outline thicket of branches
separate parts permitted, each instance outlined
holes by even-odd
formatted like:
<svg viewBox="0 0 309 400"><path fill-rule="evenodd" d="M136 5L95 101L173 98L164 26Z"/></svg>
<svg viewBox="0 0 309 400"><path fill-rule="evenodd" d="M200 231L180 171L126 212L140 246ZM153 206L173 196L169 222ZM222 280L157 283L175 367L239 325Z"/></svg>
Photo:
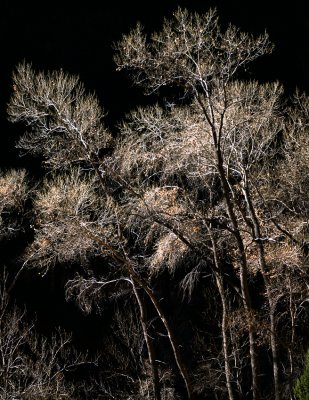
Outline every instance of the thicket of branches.
<svg viewBox="0 0 309 400"><path fill-rule="evenodd" d="M231 26L222 32L215 11L200 16L178 9L171 20L166 20L160 32L147 37L139 25L116 45L116 69L128 71L134 83L149 93L168 93L167 87L173 88L173 100L132 111L118 127L115 139L104 126L104 114L96 97L88 94L78 79L61 71L37 72L27 63L18 65L13 75L13 93L7 110L11 122L24 122L29 129L16 144L22 151L43 157L47 175L29 189L25 171L10 171L0 176L1 234L3 238L24 229L25 202L32 235L23 252L18 275L26 268L34 267L45 275L56 266L70 264L77 274L65 284L66 297L75 300L85 313L101 311L103 322L107 298L114 313L113 325L102 341L102 356L97 377L91 384L96 398L117 399L145 398L159 400L178 399L292 399L295 380L301 373L308 340L308 251L309 181L308 98L299 92L287 100L280 82L261 83L243 78L249 63L272 51L267 34L255 38Z"/></svg>

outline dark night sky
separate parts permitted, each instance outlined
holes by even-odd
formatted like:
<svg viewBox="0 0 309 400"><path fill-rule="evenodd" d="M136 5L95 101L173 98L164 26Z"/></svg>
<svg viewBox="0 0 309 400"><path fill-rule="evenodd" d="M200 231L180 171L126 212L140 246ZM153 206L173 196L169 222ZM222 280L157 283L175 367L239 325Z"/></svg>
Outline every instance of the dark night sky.
<svg viewBox="0 0 309 400"><path fill-rule="evenodd" d="M112 59L113 55L112 44L120 38L122 33L128 32L139 20L148 30L159 29L163 16L168 16L179 5L193 11L204 12L210 7L216 7L223 25L231 21L243 30L255 33L262 33L267 30L276 47L274 54L259 61L251 77L263 80L280 79L290 92L297 86L309 92L309 14L304 5L307 1L278 2L281 6L276 6L275 2L262 0L166 0L162 2L143 1L140 6L138 0L124 1L85 1L79 4L68 1L39 2L39 6L31 1L19 1L2 0L0 7L0 38L1 44L0 83L0 125L2 133L2 143L0 150L3 162L5 154L12 158L16 153L7 153L7 147L13 148L15 136L22 133L6 121L6 106L11 90L11 74L16 64L24 60L31 63L35 69L62 69L68 72L78 74L89 90L97 93L101 102L108 114L108 123L112 124L131 108L142 101L142 95L139 90L133 89L124 75L116 72Z"/></svg>

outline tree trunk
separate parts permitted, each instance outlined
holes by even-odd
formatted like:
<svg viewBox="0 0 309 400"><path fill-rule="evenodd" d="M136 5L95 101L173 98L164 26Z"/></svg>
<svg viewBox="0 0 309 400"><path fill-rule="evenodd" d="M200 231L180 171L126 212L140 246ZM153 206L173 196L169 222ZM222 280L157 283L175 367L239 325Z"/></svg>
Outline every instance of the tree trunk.
<svg viewBox="0 0 309 400"><path fill-rule="evenodd" d="M148 334L147 323L147 319L145 306L141 297L138 292L138 289L135 283L133 278L132 283L134 293L139 307L143 332L144 338L146 343L148 354L150 364L152 373L153 386L154 392L154 400L161 400L161 394L159 378L158 369L155 357L155 352L152 337Z"/></svg>
<svg viewBox="0 0 309 400"><path fill-rule="evenodd" d="M255 211L249 191L247 184L245 183L243 190L248 212L252 223L252 235L256 245L258 251L259 263L261 270L263 278L266 291L269 308L270 332L271 351L272 353L273 368L274 388L275 400L280 400L279 372L277 345L276 325L275 310L276 305L271 292L271 285L268 278L267 273L267 266L265 261L265 257L264 246L261 240L261 231L259 222L257 217Z"/></svg>
<svg viewBox="0 0 309 400"><path fill-rule="evenodd" d="M172 348L174 357L178 368L183 379L185 384L188 396L188 400L193 400L194 396L192 384L187 370L185 364L183 363L181 355L172 329L168 321L165 317L164 313L159 302L156 297L153 291L148 285L146 281L136 272L134 266L132 262L125 253L121 254L110 245L99 237L95 236L90 230L85 229L89 236L103 247L111 252L111 255L114 260L121 265L126 268L128 274L134 282L144 290L148 296L156 310L167 332L168 337Z"/></svg>
<svg viewBox="0 0 309 400"><path fill-rule="evenodd" d="M255 350L256 346L255 339L254 316L251 305L251 301L248 288L248 273L247 262L244 244L241 235L235 211L235 206L231 197L231 192L228 180L227 174L224 168L224 162L221 150L221 145L224 122L224 112L220 116L220 122L216 121L215 115L216 113L207 86L205 89L207 107L203 102L200 96L196 93L196 99L201 108L203 114L211 129L213 145L216 158L216 167L222 185L223 195L227 207L227 211L232 227L232 232L236 241L236 242L240 264L240 276L241 292L248 325L249 337L249 345L252 380L252 400L258 400L258 372L256 351Z"/></svg>
<svg viewBox="0 0 309 400"><path fill-rule="evenodd" d="M249 337L249 346L252 380L252 400L258 400L259 397L258 392L258 371L256 351L255 350L256 346L254 320L254 316L251 304L251 300L248 288L248 272L246 254L237 219L234 209L234 205L232 200L228 182L224 168L223 161L220 149L217 143L215 142L217 161L217 166L222 186L224 198L227 206L227 210L233 229L233 234L235 238L239 254L240 268L240 280L242 297L248 325Z"/></svg>
<svg viewBox="0 0 309 400"><path fill-rule="evenodd" d="M164 326L166 330L168 338L172 348L174 357L178 368L183 379L186 387L187 392L188 400L194 400L194 394L192 384L186 367L182 359L176 339L172 329L168 321L165 316L161 306L155 295L153 291L141 277L137 274L129 261L128 261L126 265L133 280L144 289L156 310L158 315Z"/></svg>
<svg viewBox="0 0 309 400"><path fill-rule="evenodd" d="M220 296L222 307L221 334L222 332L222 343L224 358L224 364L226 381L226 385L228 392L229 400L234 400L234 397L231 383L232 379L232 375L229 362L228 340L227 329L227 308L226 299L222 276L217 272L215 272L215 277L218 289ZM210 234L212 244L214 260L215 266L217 271L220 270L220 266L216 242L211 231L211 227L209 227L208 231Z"/></svg>
<svg viewBox="0 0 309 400"><path fill-rule="evenodd" d="M295 339L295 335L296 321L295 323L296 315L296 309L295 304L293 301L293 296L291 279L290 278L289 285L289 308L291 323L291 337L289 346L288 350L289 358L290 369L289 378L289 388L290 392L291 400L294 400L295 398L293 391L293 387L294 367L294 351Z"/></svg>

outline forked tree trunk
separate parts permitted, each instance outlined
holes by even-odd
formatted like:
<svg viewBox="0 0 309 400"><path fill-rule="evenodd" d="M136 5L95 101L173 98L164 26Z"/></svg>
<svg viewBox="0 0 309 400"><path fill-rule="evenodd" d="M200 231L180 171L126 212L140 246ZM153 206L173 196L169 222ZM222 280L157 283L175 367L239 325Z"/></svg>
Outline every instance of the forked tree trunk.
<svg viewBox="0 0 309 400"><path fill-rule="evenodd" d="M149 361L151 368L153 385L154 395L154 400L161 400L161 394L159 377L157 364L155 356L155 352L153 343L153 339L151 337L148 333L147 322L146 310L145 305L142 298L139 293L133 278L132 283L134 293L139 307L140 315L140 319L143 331L144 338L146 343L148 353Z"/></svg>

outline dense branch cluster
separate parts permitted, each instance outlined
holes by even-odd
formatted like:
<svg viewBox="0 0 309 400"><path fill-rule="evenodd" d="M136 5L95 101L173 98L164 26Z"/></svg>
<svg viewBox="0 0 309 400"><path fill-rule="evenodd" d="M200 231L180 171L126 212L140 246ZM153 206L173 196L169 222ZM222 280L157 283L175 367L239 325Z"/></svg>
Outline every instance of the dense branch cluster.
<svg viewBox="0 0 309 400"><path fill-rule="evenodd" d="M26 170L10 170L5 173L1 173L0 178L0 237L2 238L7 237L17 232L21 227L22 212L23 212L26 199L28 195L28 191L26 179Z"/></svg>
<svg viewBox="0 0 309 400"><path fill-rule="evenodd" d="M31 132L22 137L18 146L26 151L34 154L42 153L49 167L57 169L77 163L83 162L88 166L95 162L100 150L108 147L111 139L110 135L102 125L101 121L104 115L96 97L87 93L77 77L68 75L63 72L52 72L47 75L40 73L36 74L28 64L21 64L14 75L14 94L8 108L11 122L20 121L31 127Z"/></svg>

